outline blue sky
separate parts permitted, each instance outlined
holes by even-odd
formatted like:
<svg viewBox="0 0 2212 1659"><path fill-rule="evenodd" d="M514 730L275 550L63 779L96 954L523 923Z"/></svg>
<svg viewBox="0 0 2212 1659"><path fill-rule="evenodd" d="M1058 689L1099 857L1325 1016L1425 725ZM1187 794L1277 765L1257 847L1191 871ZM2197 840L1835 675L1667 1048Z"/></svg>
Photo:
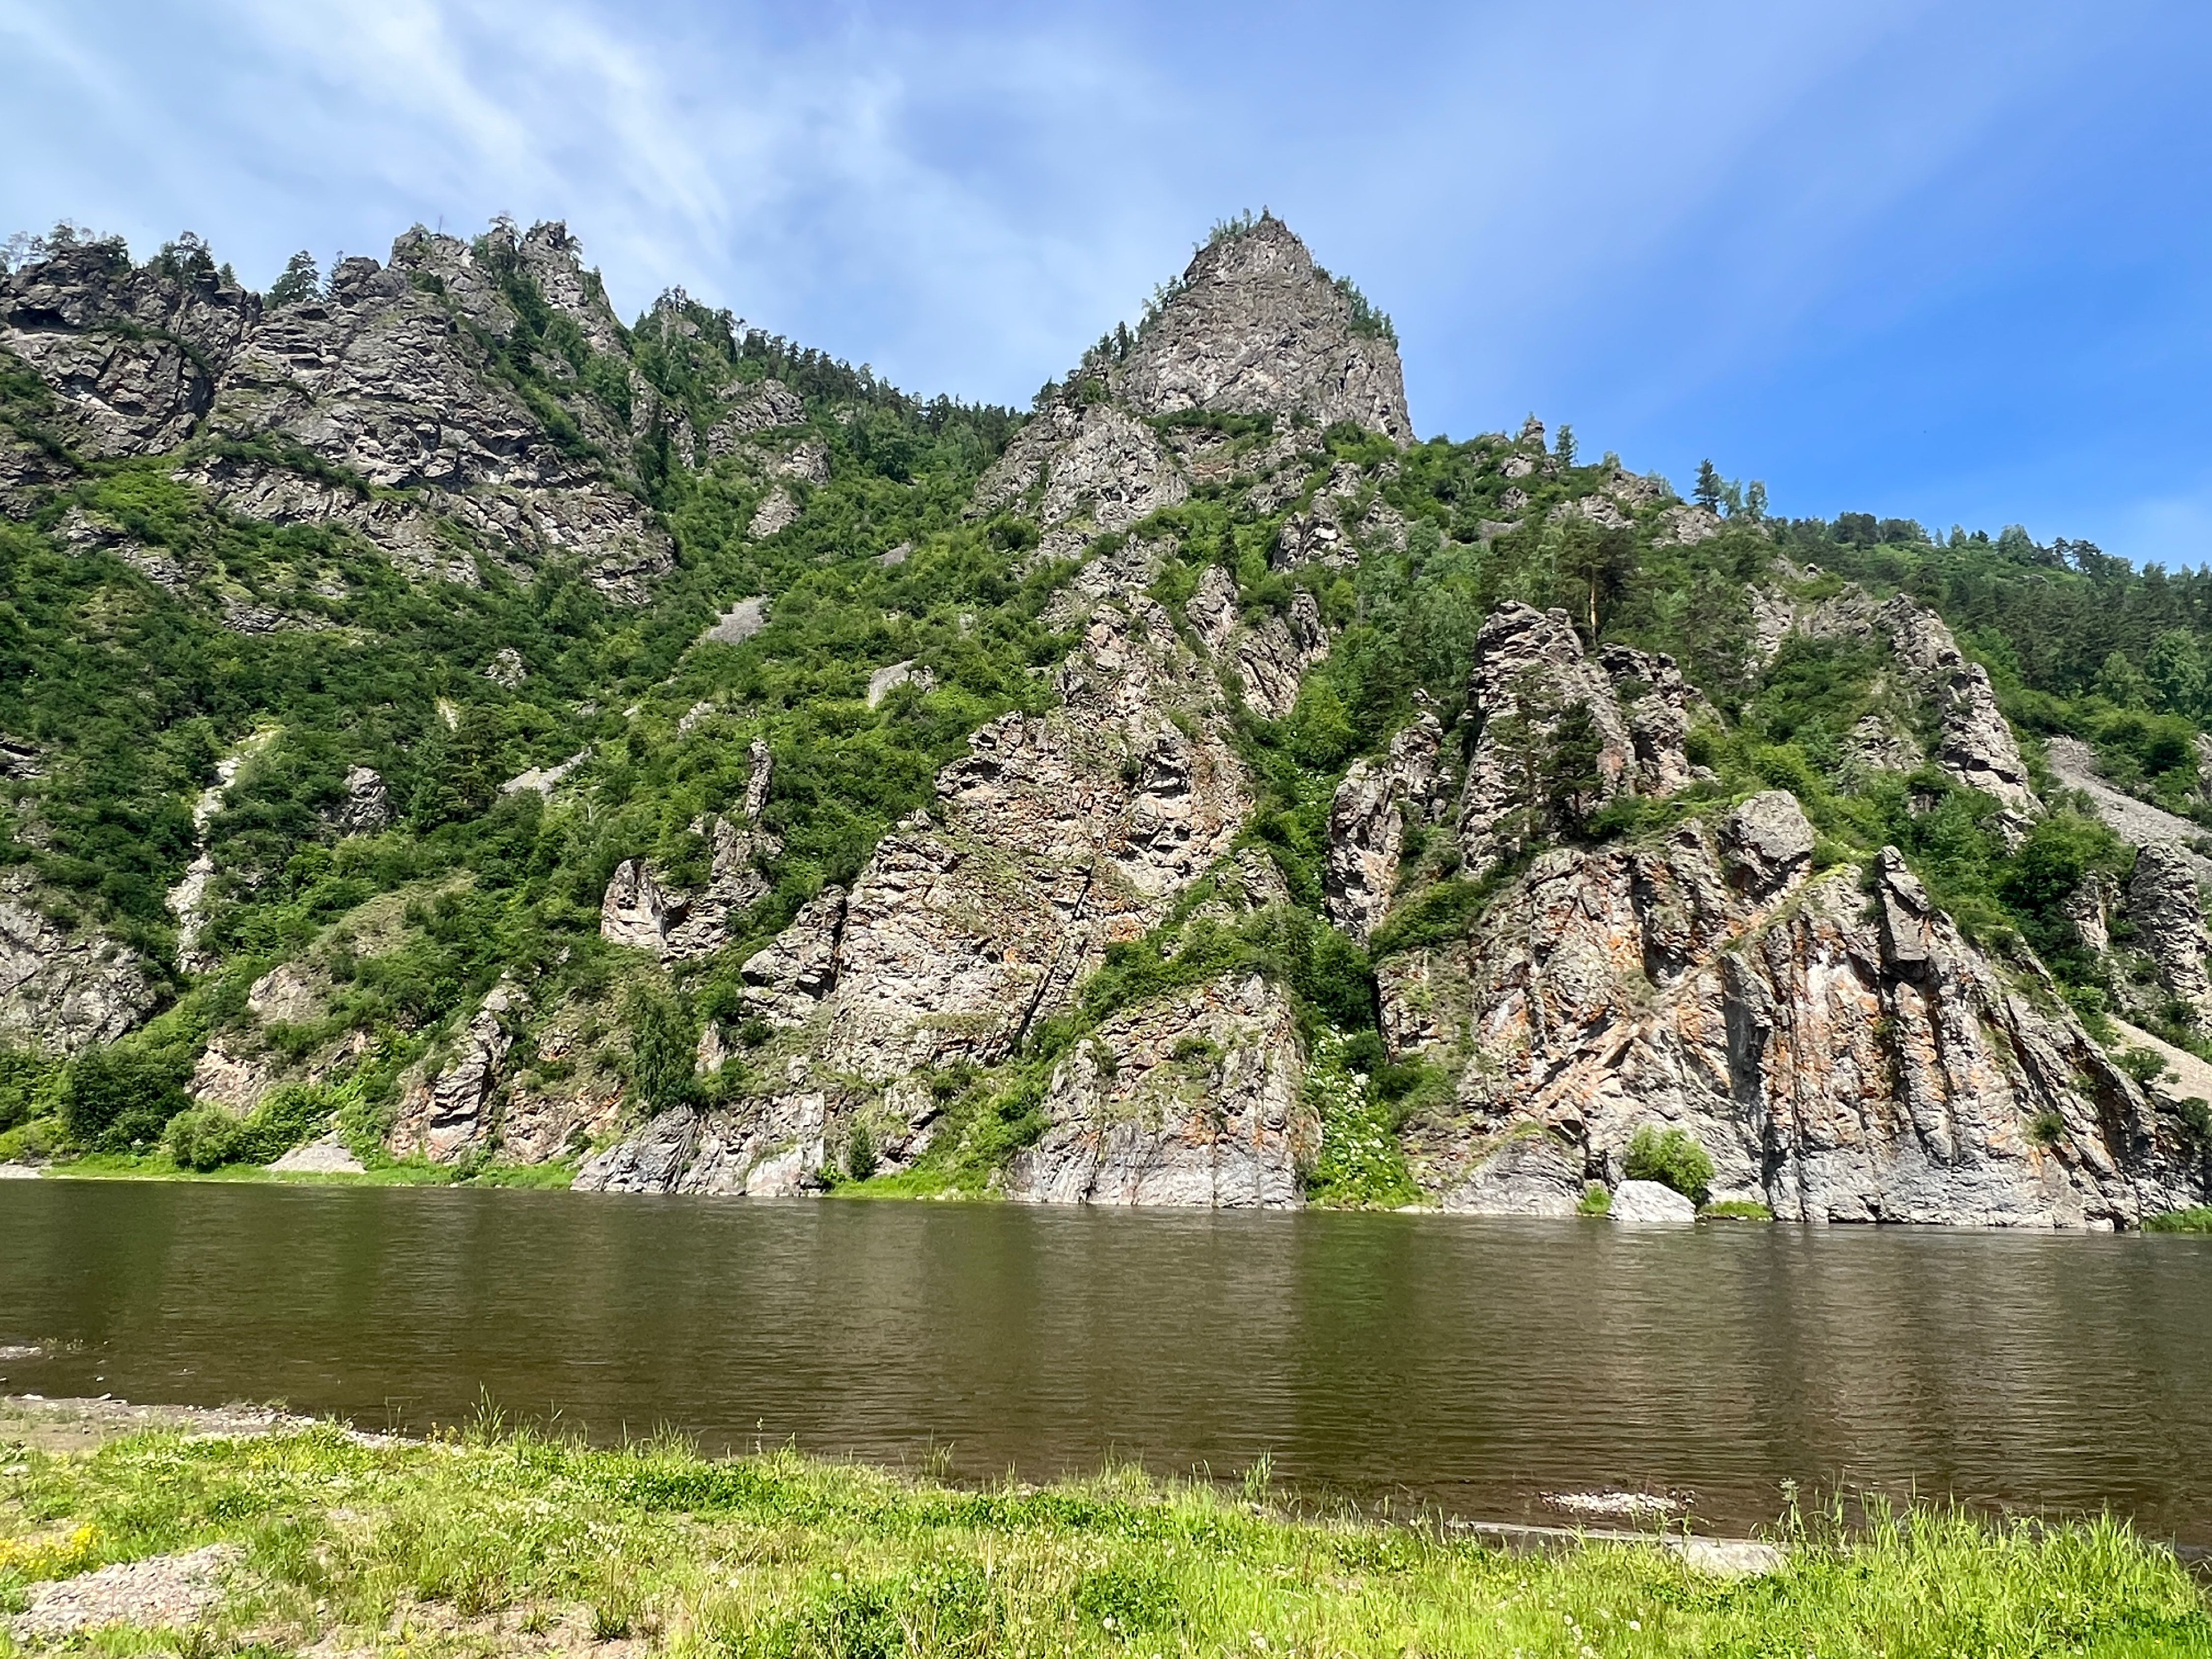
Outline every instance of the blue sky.
<svg viewBox="0 0 2212 1659"><path fill-rule="evenodd" d="M1514 425L1529 410L1682 483L1707 454L1729 476L1766 480L1776 511L1827 515L1845 509L2086 538L2141 561L2212 562L2212 125L2203 111L2212 9L2165 0L1646 3L1396 5L698 3L696 0L0 0L0 234L69 218L150 248L189 227L263 286L293 250L380 253L411 222L472 231L496 213L568 220L630 316L668 284L882 372L908 389L1020 404L1181 264L1213 219L1267 204L1396 319L1417 426L1456 436Z"/></svg>

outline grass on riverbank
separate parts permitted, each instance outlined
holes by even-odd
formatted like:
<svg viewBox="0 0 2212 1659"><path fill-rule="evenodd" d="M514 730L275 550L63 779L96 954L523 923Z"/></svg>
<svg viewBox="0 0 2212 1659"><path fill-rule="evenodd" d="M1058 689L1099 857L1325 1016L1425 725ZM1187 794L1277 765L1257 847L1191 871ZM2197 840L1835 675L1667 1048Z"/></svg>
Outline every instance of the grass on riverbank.
<svg viewBox="0 0 2212 1659"><path fill-rule="evenodd" d="M442 1654L580 1650L611 1642L675 1654L878 1659L889 1655L1492 1655L1533 1659L1683 1656L2212 1656L2212 1615L2183 1569L2112 1521L2039 1530L1922 1510L1881 1522L1852 1540L1800 1528L1782 1570L1760 1579L1712 1578L1655 1547L1590 1543L1550 1554L1506 1554L1437 1529L1289 1519L1234 1494L1114 1470L1086 1481L971 1492L781 1454L710 1462L672 1443L611 1452L526 1434L370 1445L328 1427L253 1439L140 1434L78 1455L0 1450L0 1611L20 1610L32 1581L223 1540L243 1546L243 1565L210 1632L169 1644L192 1655L275 1649ZM115 1656L153 1650L159 1640L112 1632L95 1644Z"/></svg>
<svg viewBox="0 0 2212 1659"><path fill-rule="evenodd" d="M2145 1218L2143 1231L2157 1232L2212 1234L2212 1206L2169 1212Z"/></svg>

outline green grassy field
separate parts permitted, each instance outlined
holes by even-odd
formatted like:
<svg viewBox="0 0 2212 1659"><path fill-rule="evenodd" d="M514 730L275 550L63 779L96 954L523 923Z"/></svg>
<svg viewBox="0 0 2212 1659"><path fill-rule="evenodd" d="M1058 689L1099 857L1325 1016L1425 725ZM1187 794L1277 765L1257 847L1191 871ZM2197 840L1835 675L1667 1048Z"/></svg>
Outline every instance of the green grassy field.
<svg viewBox="0 0 2212 1659"><path fill-rule="evenodd" d="M240 1547L221 1607L192 1632L109 1632L72 1638L80 1648L118 1656L167 1650L196 1659L248 1650L451 1654L602 1650L740 1656L1090 1655L1666 1656L2161 1656L2212 1654L2212 1617L2201 1590L2172 1557L2111 1520L2053 1528L1996 1525L1929 1509L1898 1515L1847 1535L1816 1522L1784 1527L1784 1565L1764 1577L1712 1577L1655 1545L1584 1541L1547 1552L1504 1553L1439 1528L1296 1516L1277 1507L1260 1471L1239 1490L1156 1482L1127 1469L1049 1486L956 1490L930 1480L811 1461L790 1452L711 1462L672 1442L605 1451L530 1434L465 1433L434 1441L365 1444L330 1426L237 1439L145 1431L70 1452L20 1444L0 1450L0 1611L21 1613L35 1582L223 1540ZM32 1650L0 1636L0 1653Z"/></svg>

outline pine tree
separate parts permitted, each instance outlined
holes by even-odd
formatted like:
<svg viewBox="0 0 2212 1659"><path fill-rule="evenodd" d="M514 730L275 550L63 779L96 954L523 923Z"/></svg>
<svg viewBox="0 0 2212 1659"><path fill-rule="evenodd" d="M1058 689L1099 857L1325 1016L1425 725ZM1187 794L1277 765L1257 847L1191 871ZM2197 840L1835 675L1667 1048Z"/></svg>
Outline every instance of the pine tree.
<svg viewBox="0 0 2212 1659"><path fill-rule="evenodd" d="M289 259L283 271L272 284L265 297L271 308L317 297L320 291L320 278L316 262L311 252L302 249Z"/></svg>
<svg viewBox="0 0 2212 1659"><path fill-rule="evenodd" d="M1693 497L1698 505L1711 512L1717 512L1723 498L1723 483L1711 459L1700 462Z"/></svg>
<svg viewBox="0 0 2212 1659"><path fill-rule="evenodd" d="M1571 425L1562 423L1556 435L1553 453L1563 465L1571 466L1576 463L1576 442Z"/></svg>

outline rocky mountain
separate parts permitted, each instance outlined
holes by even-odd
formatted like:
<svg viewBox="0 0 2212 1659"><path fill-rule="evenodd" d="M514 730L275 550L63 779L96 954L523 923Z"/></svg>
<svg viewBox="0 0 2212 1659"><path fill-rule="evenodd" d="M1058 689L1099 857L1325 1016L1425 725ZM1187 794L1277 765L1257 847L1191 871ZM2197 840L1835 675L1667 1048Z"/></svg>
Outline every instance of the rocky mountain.
<svg viewBox="0 0 2212 1659"><path fill-rule="evenodd" d="M625 327L563 227L402 236L391 252L252 295L188 238L141 265L117 244L59 232L0 284L0 473L13 688L1 692L0 1154L218 1158L335 1135L359 1156L482 1171L548 1163L586 1189L768 1195L878 1186L1034 1201L1282 1207L1326 1202L1543 1215L1651 1206L1650 1178L1777 1218L2112 1228L2206 1201L2212 1109L2182 1080L2212 1048L2212 948L2198 889L2212 752L2170 668L2194 644L2195 592L2087 550L1873 520L1777 522L1717 488L1695 502L1529 420L1516 434L1416 442L1390 322L1269 216L1222 225L1136 325L1111 331L1023 418L903 394L672 293Z"/></svg>

